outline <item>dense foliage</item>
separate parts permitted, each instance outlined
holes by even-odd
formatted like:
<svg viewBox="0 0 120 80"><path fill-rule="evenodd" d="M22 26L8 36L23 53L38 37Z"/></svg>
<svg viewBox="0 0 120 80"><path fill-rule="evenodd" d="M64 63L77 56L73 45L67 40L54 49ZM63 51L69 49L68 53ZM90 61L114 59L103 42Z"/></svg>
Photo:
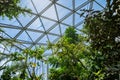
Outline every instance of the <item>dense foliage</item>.
<svg viewBox="0 0 120 80"><path fill-rule="evenodd" d="M50 59L50 63L54 66L50 71L50 77L49 75L50 80L87 80L110 80L119 79L120 67L120 49L119 51L120 45L120 21L120 7L119 5L120 1L118 0L107 0L107 5L105 10L103 11L91 11L91 13L90 14L86 16L85 23L84 27L83 27L82 31L84 35L81 35L80 39L79 38L80 35L76 34L75 30L72 28L68 28L65 33L65 36L59 41L51 47L53 51L53 54L51 58ZM87 42L84 41L86 41L87 38ZM81 41L82 38L82 43Z"/></svg>
<svg viewBox="0 0 120 80"><path fill-rule="evenodd" d="M78 34L77 34L75 29L72 27L68 27L70 28L66 29L64 37L67 41L69 43L77 44L75 43L77 43L79 39L78 38Z"/></svg>
<svg viewBox="0 0 120 80"><path fill-rule="evenodd" d="M23 12L28 11L29 13L30 10L20 7L19 2L20 4L20 0L0 0L0 16L5 17L6 16L10 19L14 18L12 17L16 17L21 13L25 13Z"/></svg>
<svg viewBox="0 0 120 80"><path fill-rule="evenodd" d="M75 30L74 27L68 27L70 28L66 29L65 34L56 44L49 44L49 46L48 47L53 50L53 54L51 55L49 59L49 63L51 64L52 68L50 71L49 79L52 80L75 80L84 79L88 79L88 75L86 74L89 74L88 65L90 64L87 64L88 60L89 51L82 40L83 39L85 38L81 36L78 36L78 35ZM81 43L80 41L81 39Z"/></svg>
<svg viewBox="0 0 120 80"><path fill-rule="evenodd" d="M48 58L48 62L43 58L44 48L40 47L33 50L29 49L24 49L23 51L19 52L11 53L7 54L3 53L0 53L0 62L4 60L6 61L0 66L0 71L4 71L3 72L0 78L2 80L41 80L42 78L42 74L38 74L36 73L40 70L36 70L36 68L41 67L40 62L43 61L49 63L51 68L50 67L49 80L113 80L117 79L119 80L120 68L120 39L120 1L118 0L106 0L107 4L106 9L103 11L92 11L86 16L85 23L82 30L81 31L82 34L77 34L77 33L74 27L70 27L66 29L65 33L61 39L56 43L55 44L49 43L48 44L48 49L52 49L52 55ZM10 19L14 17L12 16L17 16L20 12L15 10L18 10L25 11L17 5L19 2L19 0L1 0L0 3L0 7L1 11L0 16L6 16L10 18ZM5 42L6 42L10 43L11 41L0 36L0 43ZM14 8L15 11L13 11L13 6L17 8ZM6 7L5 4L9 4ZM8 11L12 11L12 13L10 12ZM1 29L0 31L3 32ZM4 8L6 9L1 9ZM88 11L87 9L86 12ZM9 63L10 65L7 64Z"/></svg>
<svg viewBox="0 0 120 80"><path fill-rule="evenodd" d="M91 16L90 14L86 19L85 26L83 32L84 32L88 35L89 39L89 42L92 48L92 50L93 50L101 54L102 57L103 55L103 60L104 61L100 60L101 64L101 68L103 68L105 73L106 79L112 79L110 80L117 79L118 79L120 71L120 58L119 60L120 56L120 30L119 32L120 28L120 1L118 0L107 0L107 5L106 10L99 12L94 12L96 11L91 12ZM97 63L99 63L98 61Z"/></svg>
<svg viewBox="0 0 120 80"><path fill-rule="evenodd" d="M0 51L0 73L2 73L1 78L0 76L0 80L20 80L19 77L22 79L26 77L25 74L26 76L26 69L28 68L28 64L26 64L27 60L27 56L30 56L27 54L25 54L25 52L19 53L21 52L17 53L19 52L11 53L5 53ZM4 17L8 17L10 19L14 18L12 17L17 17L18 15L22 13L24 14L26 10L28 12L31 10L24 8L20 7L20 0L0 0L0 16L4 18ZM11 44L12 48L14 45L14 43L19 43L18 41L6 38L4 36L0 35L0 46L7 45L8 48ZM0 33L4 33L4 32L0 27ZM26 49L24 50L26 51ZM29 53L28 51L27 53ZM37 58L38 60L38 57Z"/></svg>
<svg viewBox="0 0 120 80"><path fill-rule="evenodd" d="M8 54L4 54L5 55L9 56L9 57L6 61L1 67L0 65L0 71L4 71L3 72L0 79L3 80L41 80L42 78L42 74L35 74L39 71L36 70L36 67L40 67L41 65L40 66L40 61L43 61L44 60L42 56L43 52L44 54L44 50L41 46L41 48L37 48L33 50L27 49L25 49L25 50L21 52L17 52L13 53L7 55ZM6 65L8 63L11 65ZM3 56L3 52L2 54Z"/></svg>

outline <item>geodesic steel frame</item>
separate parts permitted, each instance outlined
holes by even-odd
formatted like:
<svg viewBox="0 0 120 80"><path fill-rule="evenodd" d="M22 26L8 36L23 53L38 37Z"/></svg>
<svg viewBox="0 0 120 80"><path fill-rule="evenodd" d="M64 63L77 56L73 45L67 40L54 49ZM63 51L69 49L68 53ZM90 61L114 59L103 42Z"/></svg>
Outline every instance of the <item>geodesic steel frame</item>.
<svg viewBox="0 0 120 80"><path fill-rule="evenodd" d="M17 25L13 23L7 23L6 19L2 20L1 18L0 23L0 28L7 29L8 31L3 32L5 33L0 33L3 37L6 37L15 40L16 40L21 43L19 44L12 44L14 45L7 47L9 46L2 44L4 45L3 50L3 52L9 52L7 53L13 52L18 50L20 51L24 49L25 48L33 48L38 45L42 46L47 46L47 41L54 43L63 35L66 28L70 26L74 26L77 31L79 32L80 28L81 30L82 25L84 22L84 17L80 17L81 13L80 10L85 9L86 9L86 5L88 10L91 10L95 8L100 10L105 9L105 5L102 4L105 4L105 0L67 0L38 0L41 1L47 1L50 3L45 6L41 6L41 5L39 6L44 8L40 11L39 12L37 5L36 7L35 1L38 1L36 0L28 0L31 4L33 7L34 11L29 12L31 13L25 12L33 16L25 25L23 23L27 21L28 20L23 20L25 19L27 14L22 19L21 21L20 17L24 16L23 15L19 17L19 16L14 19L16 24L16 22L20 25ZM54 11L54 14L56 17L56 19L53 19L52 17L53 15L48 15L50 16L42 15L47 12L52 6ZM43 74L43 69L46 68L47 70L46 74L48 75L49 64L46 64L46 67L44 67L44 62L41 63L42 69L41 73L42 72ZM39 21L37 25L38 26L37 28L33 28L36 26L32 26L32 28L29 27L33 24L36 25L37 24L34 24L37 21ZM67 6L61 3L65 3L67 1L68 3L71 2L71 5L69 6ZM34 34L36 35L32 36L33 35L28 32L37 33L38 35ZM51 25L45 25L50 22L54 23ZM60 18L60 13L61 13L65 14ZM62 8L62 11L59 11L59 7ZM14 33L15 30L19 30L18 31L17 33ZM43 19L47 20L45 24ZM29 39L25 39L26 37L26 36L23 35L27 35L27 37ZM64 11L64 10L68 11L66 14ZM35 36L37 36L37 38L32 38ZM20 38L19 38L22 34L23 36ZM11 30L13 29L13 33ZM69 19L66 21L64 20ZM51 38L56 37L53 39ZM23 0L23 4L24 2L24 0ZM30 15L29 19L31 17ZM71 20L71 22L68 21ZM99 2L102 1L104 2ZM75 5L77 4L78 6ZM75 16L78 15L77 17ZM68 18L71 17L70 19ZM47 26L48 28L45 27ZM12 32L12 37L11 35ZM46 56L48 55L47 53ZM80 3L77 3L78 2ZM77 20L79 21L76 21ZM24 33L26 34L23 34ZM28 45L30 46L27 46Z"/></svg>
<svg viewBox="0 0 120 80"><path fill-rule="evenodd" d="M13 37L9 35L12 33L8 33L4 32L4 35L11 39L13 39L19 41L21 44L20 43L18 47L18 44L13 45L16 47L16 48L21 50L25 48L32 48L36 46L36 45L40 45L41 47L41 45L45 46L47 45L47 41L49 41L53 43L55 43L64 33L63 29L61 29L66 27L62 27L64 26L68 27L70 26L74 26L78 31L80 30L80 26L84 23L84 19L83 18L82 20L78 22L74 21L76 20L76 15L79 15L79 18L82 18L80 17L81 13L80 10L84 8L86 5L90 11L91 10L95 8L93 6L95 2L100 8L101 6L101 9L105 9L105 6L104 6L97 1L99 0L85 0L80 4L76 7L76 1L80 1L78 0L68 0L70 1L72 5L71 6L72 8L67 7L69 6L62 5L62 4L58 2L62 0L48 0L49 2L50 3L46 6L40 11L38 11L36 6L34 2L36 0L29 0L31 3L35 11L36 12L30 11L32 12L28 13L35 16L25 25L20 21L19 17L16 17L15 19L19 25L20 26L17 26L13 24L4 23L0 22L0 26L1 28L5 28L9 30L10 29L18 30L20 31L16 34L14 34L15 36ZM56 19L53 19L47 16L43 15L45 12L51 8L51 6L54 8ZM36 21L37 20L38 20L40 24L38 25L44 30L37 29L33 29L28 27ZM60 18L59 14L60 12L60 11L58 11L58 6L65 10L69 11L69 12L65 14L65 15ZM46 25L43 21L43 19L47 20L54 23L54 24L51 25L50 24L48 29L47 30L45 25ZM38 33L38 34L40 33L39 37L37 37L34 41L33 39L31 35L30 36L29 32ZM67 23L63 21L70 17L71 15L72 17L72 24ZM24 37L19 39L19 37L23 34L24 36L23 31L26 34L29 39L28 41L23 39L26 37ZM51 32L51 31L56 28L57 28L58 31L57 32L59 31L59 34L55 32ZM44 39L46 42L46 43L41 41L46 35L46 38ZM55 39L51 41L51 38L53 38L48 36L52 36L56 38ZM25 46L28 45L30 46ZM11 49L12 51L12 46ZM61 14L62 12L61 10L61 12ZM63 26L61 26L62 24ZM25 44L27 45L24 45Z"/></svg>

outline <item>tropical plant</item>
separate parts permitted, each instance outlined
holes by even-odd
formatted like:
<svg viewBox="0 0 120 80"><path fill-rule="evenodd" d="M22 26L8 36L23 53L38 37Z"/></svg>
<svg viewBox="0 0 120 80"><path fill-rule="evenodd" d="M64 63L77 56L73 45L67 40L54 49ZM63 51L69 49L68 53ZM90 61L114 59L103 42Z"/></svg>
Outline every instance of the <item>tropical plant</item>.
<svg viewBox="0 0 120 80"><path fill-rule="evenodd" d="M17 52L10 54L9 55L9 61L11 61L9 64L11 65L3 66L6 68L2 69L3 73L2 72L1 79L4 80L9 80L7 79L12 80L41 80L42 78L42 74L37 74L38 71L37 68L42 66L40 66L40 61L43 61L44 60L42 56L43 52L44 54L44 50L41 46L41 48L37 48L33 50L27 49L26 49L21 52Z"/></svg>
<svg viewBox="0 0 120 80"><path fill-rule="evenodd" d="M77 78L76 80L80 79L83 80L107 80L112 79L110 80L119 79L120 67L120 59L119 61L120 53L119 55L120 52L119 47L120 49L119 43L120 41L119 36L120 36L119 32L120 24L119 25L120 17L120 7L119 5L120 1L118 0L107 0L107 5L105 10L103 11L91 11L88 16L87 14L85 21L85 24L82 30L81 30L83 33L83 35L78 35L74 29L75 28L69 28L65 31L65 35L55 44L48 44L52 47L48 47L52 49L53 53L51 57L50 56L49 61L53 67L52 68L50 71L50 74L49 79L52 80L74 80L73 78ZM78 38L81 37L80 39ZM84 42L87 41L89 42Z"/></svg>
<svg viewBox="0 0 120 80"><path fill-rule="evenodd" d="M77 31L73 28L75 27L68 27L70 28L66 29L65 34L56 44L49 43L48 47L51 49L52 49L53 53L50 57L49 60L50 65L51 63L52 69L51 67L50 72L49 79L52 80L75 80L84 79L82 80L88 79L88 74L90 73L89 68L89 62L88 64L89 59L88 58L90 54L89 55L89 50L87 48L86 44L84 43L85 38L83 36L79 36L76 32Z"/></svg>
<svg viewBox="0 0 120 80"><path fill-rule="evenodd" d="M120 48L119 50L120 46L120 38L119 40L120 34L120 23L119 25L120 21L120 4L119 6L120 1L118 0L105 0L107 1L107 5L105 10L103 11L92 11L90 15L86 17L85 25L83 31L88 36L89 40L89 44L90 44L93 51L97 52L97 54L95 54L95 56L99 54L98 53L102 56L101 57L99 56L95 58L100 58L97 60L95 59L96 62L99 67L99 70L96 71L99 71L101 67L102 71L100 72L104 72L105 76L104 74L104 79L109 79L113 80L115 79L119 79L120 67Z"/></svg>
<svg viewBox="0 0 120 80"><path fill-rule="evenodd" d="M13 54L11 53L7 54L3 52L0 52L0 72L4 71L3 72L2 75L0 79L7 80L9 80L13 77L11 77L13 70L12 70L14 66L14 69L16 69L15 71L17 70L17 66L15 66L19 64L15 63L17 58L17 61L21 62L21 60L25 57L22 57L22 54L15 53ZM20 0L0 0L0 11L1 9L0 14L0 16L4 18L4 17L8 17L10 19L14 18L12 17L17 17L18 15L22 13L24 14L26 12L24 11L29 12L30 12L30 10L25 8L20 7ZM2 45L7 44L7 46L14 46L14 43L18 43L18 41L6 38L4 36L0 35L0 45L4 46ZM0 33L5 33L3 29L0 28ZM10 64L13 62L14 64L10 66L7 64L11 63ZM3 49L4 51L4 48Z"/></svg>
<svg viewBox="0 0 120 80"><path fill-rule="evenodd" d="M20 5L19 5L21 0L0 0L0 11L1 9L0 13L0 17L1 15L4 19L5 16L9 18L10 19L14 18L12 17L16 17L21 13L25 13L25 11L28 12L30 12L30 10L25 8L20 7Z"/></svg>

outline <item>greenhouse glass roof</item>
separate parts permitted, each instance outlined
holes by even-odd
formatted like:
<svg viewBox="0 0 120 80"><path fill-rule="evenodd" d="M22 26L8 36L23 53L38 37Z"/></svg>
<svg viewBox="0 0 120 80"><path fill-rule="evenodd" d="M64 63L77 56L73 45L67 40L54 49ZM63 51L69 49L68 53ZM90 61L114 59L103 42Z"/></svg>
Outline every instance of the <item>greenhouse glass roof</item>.
<svg viewBox="0 0 120 80"><path fill-rule="evenodd" d="M1 48L0 49L1 50L5 52L12 52L26 48L34 48L37 46L46 46L48 41L54 43L63 35L66 28L70 26L74 26L76 29L78 33L80 29L81 29L84 22L84 16L80 17L81 13L81 10L85 9L90 10L101 10L105 9L105 0L21 0L21 4L19 4L23 7L26 7L32 10L32 12L28 13L26 11L25 15L21 14L16 18L14 18L11 20L10 20L6 17L3 19L4 18L0 17L0 28L2 28L5 32L0 34L1 35L6 38L8 38L16 40L20 42L21 43L14 44L14 46L9 47L5 45L0 45ZM1 49L2 48L4 49Z"/></svg>

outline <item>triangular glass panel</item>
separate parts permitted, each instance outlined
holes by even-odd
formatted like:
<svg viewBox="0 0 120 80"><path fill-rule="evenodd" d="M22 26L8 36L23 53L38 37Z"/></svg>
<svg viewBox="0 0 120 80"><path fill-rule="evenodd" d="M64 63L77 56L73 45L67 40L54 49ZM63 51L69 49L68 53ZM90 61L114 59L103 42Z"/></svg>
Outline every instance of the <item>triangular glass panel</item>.
<svg viewBox="0 0 120 80"><path fill-rule="evenodd" d="M32 50L33 48L33 50L37 48L40 48L42 46L39 44L37 44L31 47Z"/></svg>
<svg viewBox="0 0 120 80"><path fill-rule="evenodd" d="M10 20L8 17L3 17L5 18L0 17L0 23L11 25L18 26L20 26L16 19L14 18Z"/></svg>
<svg viewBox="0 0 120 80"><path fill-rule="evenodd" d="M44 16L51 19L57 20L57 18L54 6L51 6L50 8L45 11L42 15L43 16Z"/></svg>
<svg viewBox="0 0 120 80"><path fill-rule="evenodd" d="M42 18L42 21L45 28L47 30L53 25L56 23L53 21L52 21Z"/></svg>
<svg viewBox="0 0 120 80"><path fill-rule="evenodd" d="M32 2L31 4L31 0L21 0L20 3L21 1L20 5L21 7L26 8L32 10L33 13L36 13L35 8L34 9ZM34 1L35 0L33 0L33 1Z"/></svg>
<svg viewBox="0 0 120 80"><path fill-rule="evenodd" d="M76 8L88 0L75 0L75 8Z"/></svg>
<svg viewBox="0 0 120 80"><path fill-rule="evenodd" d="M52 51L50 50L46 50L43 55L43 56L47 56L46 57L52 54Z"/></svg>
<svg viewBox="0 0 120 80"><path fill-rule="evenodd" d="M24 44L20 47L24 48L28 48L32 45L30 44Z"/></svg>
<svg viewBox="0 0 120 80"><path fill-rule="evenodd" d="M80 17L86 17L86 13L87 14L89 13L84 11L86 10L90 11L93 10L93 6L92 2L94 1L88 2L90 1L85 1L87 2L82 3L79 8L78 10L77 8L77 13L79 13ZM87 5L84 5L85 4Z"/></svg>
<svg viewBox="0 0 120 80"><path fill-rule="evenodd" d="M19 51L20 53L21 49L26 49L27 47L23 45L23 43L18 43L18 44L16 44L16 46L12 46L12 48L13 50L10 50L14 52ZM14 51L13 51L14 50Z"/></svg>
<svg viewBox="0 0 120 80"><path fill-rule="evenodd" d="M84 20L84 18L82 17L80 17L80 15L75 13L74 16L75 14L75 25Z"/></svg>
<svg viewBox="0 0 120 80"><path fill-rule="evenodd" d="M34 42L37 38L39 38L42 33L35 32L31 31L27 31L30 36Z"/></svg>
<svg viewBox="0 0 120 80"><path fill-rule="evenodd" d="M81 34L83 33L79 30L81 29L76 29L77 34Z"/></svg>
<svg viewBox="0 0 120 80"><path fill-rule="evenodd" d="M41 43L47 44L48 40L48 39L46 35L38 42Z"/></svg>
<svg viewBox="0 0 120 80"><path fill-rule="evenodd" d="M10 53L15 52L20 52L22 50L20 49L24 49L26 48L21 46L23 45L19 44L15 45L17 46L11 46L10 51Z"/></svg>
<svg viewBox="0 0 120 80"><path fill-rule="evenodd" d="M60 19L61 19L66 15L71 12L70 11L70 10L67 9L58 5L56 5L57 10L59 18Z"/></svg>
<svg viewBox="0 0 120 80"><path fill-rule="evenodd" d="M12 50L11 45L7 46L5 44L4 48L5 49L1 51L4 53L7 52L5 53L10 54L11 48Z"/></svg>
<svg viewBox="0 0 120 80"><path fill-rule="evenodd" d="M83 19L84 18L85 18L88 13L89 12L83 12L86 10L90 10L90 2L89 4L83 7L78 10L77 9L77 13L81 16L78 16Z"/></svg>
<svg viewBox="0 0 120 80"><path fill-rule="evenodd" d="M9 54L11 52L7 50L4 50L3 54L4 53Z"/></svg>
<svg viewBox="0 0 120 80"><path fill-rule="evenodd" d="M105 8L107 3L106 0L101 1L99 0L95 1L101 5L101 7L104 7Z"/></svg>
<svg viewBox="0 0 120 80"><path fill-rule="evenodd" d="M14 46L11 46L10 51L8 54L16 52L21 52L21 49L24 49L20 47L19 48Z"/></svg>
<svg viewBox="0 0 120 80"><path fill-rule="evenodd" d="M59 0L56 2L68 8L72 9L72 0Z"/></svg>
<svg viewBox="0 0 120 80"><path fill-rule="evenodd" d="M62 35L63 35L65 31L69 26L63 25L61 24Z"/></svg>
<svg viewBox="0 0 120 80"><path fill-rule="evenodd" d="M26 26L35 16L36 15L32 15L28 13L25 13L25 16L24 14L20 14L18 17L18 20L21 22L19 23L23 25L21 26Z"/></svg>
<svg viewBox="0 0 120 80"><path fill-rule="evenodd" d="M16 39L26 41L30 41L31 43L31 40L27 33L25 31Z"/></svg>
<svg viewBox="0 0 120 80"><path fill-rule="evenodd" d="M43 27L38 17L28 28L38 30L44 31Z"/></svg>
<svg viewBox="0 0 120 80"><path fill-rule="evenodd" d="M76 27L76 28L80 30L83 28L84 23L80 23L82 24Z"/></svg>
<svg viewBox="0 0 120 80"><path fill-rule="evenodd" d="M9 38L7 39L12 38L9 34L3 33L0 34L0 35L5 38Z"/></svg>
<svg viewBox="0 0 120 80"><path fill-rule="evenodd" d="M95 1L93 4L93 8L96 12L96 10L100 10L100 11L104 9L103 5L102 7L100 3L97 4ZM99 4L100 4L100 5L99 6Z"/></svg>
<svg viewBox="0 0 120 80"><path fill-rule="evenodd" d="M50 42L53 42L57 37L58 39L58 36L48 35L48 36L50 40Z"/></svg>
<svg viewBox="0 0 120 80"><path fill-rule="evenodd" d="M33 50L36 49L36 44L34 47L33 45L31 49Z"/></svg>
<svg viewBox="0 0 120 80"><path fill-rule="evenodd" d="M84 6L78 10L80 11L80 12L84 10L89 10L90 4L89 4L85 6Z"/></svg>
<svg viewBox="0 0 120 80"><path fill-rule="evenodd" d="M49 0L32 0L38 12L40 12L47 6L51 3Z"/></svg>
<svg viewBox="0 0 120 80"><path fill-rule="evenodd" d="M4 45L0 44L0 53L2 53L3 52L5 48Z"/></svg>
<svg viewBox="0 0 120 80"><path fill-rule="evenodd" d="M13 48L9 48L11 49L10 52L11 53L17 52L19 50L14 47L11 47Z"/></svg>
<svg viewBox="0 0 120 80"><path fill-rule="evenodd" d="M49 32L52 33L60 35L60 32L59 25L56 26Z"/></svg>
<svg viewBox="0 0 120 80"><path fill-rule="evenodd" d="M73 25L73 15L71 15L68 17L64 20L63 19L63 23L65 23L71 26Z"/></svg>
<svg viewBox="0 0 120 80"><path fill-rule="evenodd" d="M6 28L4 28L5 33L7 33L10 37L14 38L16 36L14 35L18 35L16 34L21 30L16 29Z"/></svg>
<svg viewBox="0 0 120 80"><path fill-rule="evenodd" d="M53 43L57 43L61 38L63 35L62 36L55 39Z"/></svg>

